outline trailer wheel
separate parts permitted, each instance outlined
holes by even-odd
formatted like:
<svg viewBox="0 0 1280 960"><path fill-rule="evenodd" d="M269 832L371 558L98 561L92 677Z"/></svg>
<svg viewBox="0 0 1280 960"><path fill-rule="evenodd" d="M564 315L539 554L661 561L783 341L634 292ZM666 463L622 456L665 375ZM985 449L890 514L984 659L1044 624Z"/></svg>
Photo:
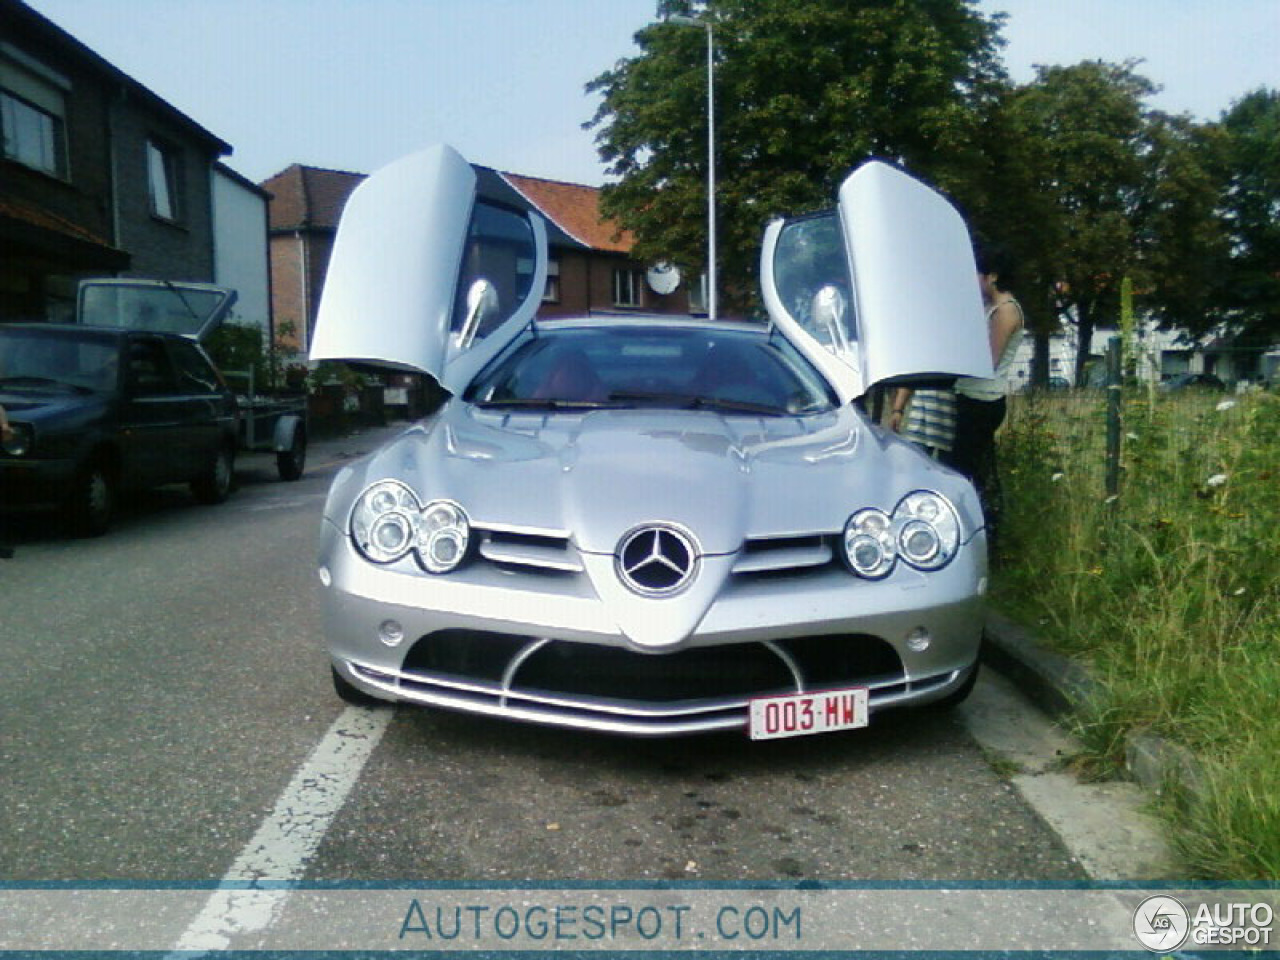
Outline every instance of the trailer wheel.
<svg viewBox="0 0 1280 960"><path fill-rule="evenodd" d="M289 449L277 452L276 456L277 472L282 481L298 481L302 476L305 468L307 440L305 428L300 425L295 428Z"/></svg>

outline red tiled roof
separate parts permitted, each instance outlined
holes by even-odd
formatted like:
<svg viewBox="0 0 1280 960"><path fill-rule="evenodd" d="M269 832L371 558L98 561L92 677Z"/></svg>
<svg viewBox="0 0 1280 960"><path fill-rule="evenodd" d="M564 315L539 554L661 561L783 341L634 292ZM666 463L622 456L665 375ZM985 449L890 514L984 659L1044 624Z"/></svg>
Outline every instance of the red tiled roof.
<svg viewBox="0 0 1280 960"><path fill-rule="evenodd" d="M593 249L612 252L627 253L633 247L634 237L629 231L621 230L615 221L602 218L599 207L599 188L529 177L503 172L502 176L509 184L523 195L541 212L560 226L566 233Z"/></svg>
<svg viewBox="0 0 1280 960"><path fill-rule="evenodd" d="M335 229L349 195L366 175L294 164L262 183L261 187L272 195L269 217L271 230L292 230L306 227ZM499 172L508 185L572 238L593 249L609 252L629 253L635 240L629 231L620 231L615 221L601 218L599 207L599 188Z"/></svg>
<svg viewBox="0 0 1280 960"><path fill-rule="evenodd" d="M343 208L352 191L365 178L364 174L294 164L262 183L260 187L272 194L269 210L270 226L272 230L286 230L304 227L336 228Z"/></svg>

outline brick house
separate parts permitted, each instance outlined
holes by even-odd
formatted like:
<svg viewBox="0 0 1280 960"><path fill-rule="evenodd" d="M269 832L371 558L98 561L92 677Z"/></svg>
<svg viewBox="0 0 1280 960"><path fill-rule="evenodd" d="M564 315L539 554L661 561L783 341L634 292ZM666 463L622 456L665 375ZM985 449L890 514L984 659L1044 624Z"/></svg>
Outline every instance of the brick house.
<svg viewBox="0 0 1280 960"><path fill-rule="evenodd" d="M86 276L120 275L196 281L216 281L213 193L218 158L232 152L229 145L19 0L0 0L0 116L3 122L3 150L0 156L0 320L62 320L72 315L77 280Z"/></svg>
<svg viewBox="0 0 1280 960"><path fill-rule="evenodd" d="M584 315L622 312L683 314L703 312L696 292L691 304L686 282L664 296L649 283L646 265L630 259L631 237L600 216L598 188L513 174L473 165L479 179L478 189L484 196L516 207L537 210L547 221L549 256L547 285L540 316ZM261 187L273 196L270 205L270 249L273 307L278 330L291 329L300 334L292 342L302 351L308 344L341 211L352 191L365 177L361 174L295 164L263 182Z"/></svg>

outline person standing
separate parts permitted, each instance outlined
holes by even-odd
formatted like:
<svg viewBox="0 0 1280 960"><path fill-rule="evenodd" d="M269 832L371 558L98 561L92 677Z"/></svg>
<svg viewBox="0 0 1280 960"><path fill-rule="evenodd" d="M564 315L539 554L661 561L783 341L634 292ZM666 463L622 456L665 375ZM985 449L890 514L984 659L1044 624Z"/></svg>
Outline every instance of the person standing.
<svg viewBox="0 0 1280 960"><path fill-rule="evenodd" d="M15 550L7 535L5 523L2 515L0 515L0 559L9 559L14 556ZM3 406L0 406L0 443L7 443L13 436L14 432Z"/></svg>
<svg viewBox="0 0 1280 960"><path fill-rule="evenodd" d="M1020 305L1006 288L1012 273L1012 263L1005 252L993 247L976 250L978 278L984 304L994 373L993 378L961 378L955 383L956 417L953 448L946 462L973 481L984 509L989 544L994 545L1000 518L1001 499L996 457L995 435L1006 415L1009 372L1024 335L1025 319Z"/></svg>

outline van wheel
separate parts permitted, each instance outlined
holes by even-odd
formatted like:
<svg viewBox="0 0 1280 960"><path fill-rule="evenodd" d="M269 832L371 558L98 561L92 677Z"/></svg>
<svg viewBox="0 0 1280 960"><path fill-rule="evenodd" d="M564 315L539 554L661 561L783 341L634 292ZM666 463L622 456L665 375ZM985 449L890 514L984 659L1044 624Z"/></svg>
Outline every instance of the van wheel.
<svg viewBox="0 0 1280 960"><path fill-rule="evenodd" d="M234 452L224 445L218 451L204 473L191 482L192 493L199 502L206 504L216 504L224 502L230 494L234 470Z"/></svg>
<svg viewBox="0 0 1280 960"><path fill-rule="evenodd" d="M115 479L106 464L100 461L95 461L86 466L76 480L68 504L72 530L76 535L84 537L96 537L105 534L109 528L114 515L117 495Z"/></svg>

